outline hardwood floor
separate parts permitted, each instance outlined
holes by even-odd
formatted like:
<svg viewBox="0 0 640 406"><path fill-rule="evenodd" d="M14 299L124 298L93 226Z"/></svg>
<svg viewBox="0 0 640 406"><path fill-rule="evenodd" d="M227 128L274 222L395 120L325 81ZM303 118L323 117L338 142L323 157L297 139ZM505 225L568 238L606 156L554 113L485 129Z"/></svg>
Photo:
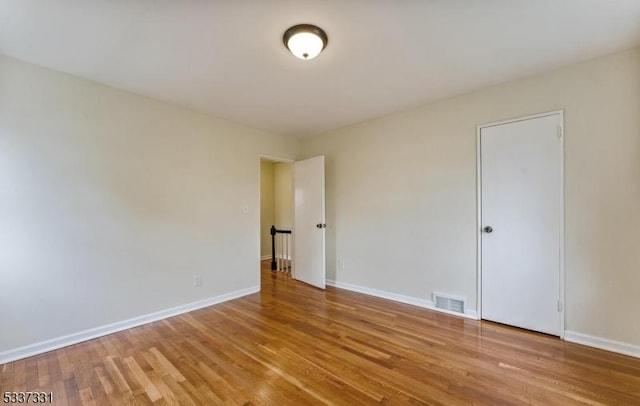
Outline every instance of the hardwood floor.
<svg viewBox="0 0 640 406"><path fill-rule="evenodd" d="M262 267L262 292L239 299L23 360L0 366L0 391L53 391L54 404L171 404L194 405L243 404L251 405L362 404L497 405L537 404L542 405L640 405L640 360L562 341L552 337L495 324L464 319L333 288L322 291L294 281L282 273L273 273Z"/></svg>

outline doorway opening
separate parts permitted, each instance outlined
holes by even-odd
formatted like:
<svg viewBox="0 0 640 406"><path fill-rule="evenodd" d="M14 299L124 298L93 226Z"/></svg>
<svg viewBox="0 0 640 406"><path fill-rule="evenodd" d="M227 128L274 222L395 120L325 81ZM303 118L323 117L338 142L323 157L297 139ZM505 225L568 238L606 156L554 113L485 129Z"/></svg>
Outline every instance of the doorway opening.
<svg viewBox="0 0 640 406"><path fill-rule="evenodd" d="M260 267L261 277L270 271L276 271L287 275L291 274L293 239L292 235L294 215L293 176L293 166L291 161L281 160L274 158L260 157Z"/></svg>

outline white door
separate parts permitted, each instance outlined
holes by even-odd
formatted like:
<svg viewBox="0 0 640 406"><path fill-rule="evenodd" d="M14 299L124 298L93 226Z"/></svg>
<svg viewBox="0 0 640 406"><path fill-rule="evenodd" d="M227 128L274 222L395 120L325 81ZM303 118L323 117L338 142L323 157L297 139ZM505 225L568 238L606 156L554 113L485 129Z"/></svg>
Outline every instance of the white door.
<svg viewBox="0 0 640 406"><path fill-rule="evenodd" d="M561 335L562 305L561 301L562 221L562 184L562 113L554 114L480 128L480 182L481 318L554 335Z"/></svg>
<svg viewBox="0 0 640 406"><path fill-rule="evenodd" d="M294 218L293 241L293 278L320 288L324 289L326 280L325 271L325 189L324 156L319 156L294 163L293 171L294 175Z"/></svg>

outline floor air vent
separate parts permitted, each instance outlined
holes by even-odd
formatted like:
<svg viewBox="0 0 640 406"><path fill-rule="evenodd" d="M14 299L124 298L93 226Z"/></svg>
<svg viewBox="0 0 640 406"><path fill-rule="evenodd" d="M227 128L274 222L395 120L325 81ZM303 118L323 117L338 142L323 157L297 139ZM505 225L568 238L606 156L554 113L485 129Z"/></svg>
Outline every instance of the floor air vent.
<svg viewBox="0 0 640 406"><path fill-rule="evenodd" d="M436 308L453 312L464 314L465 310L465 300L466 299L445 294L433 292L435 306Z"/></svg>

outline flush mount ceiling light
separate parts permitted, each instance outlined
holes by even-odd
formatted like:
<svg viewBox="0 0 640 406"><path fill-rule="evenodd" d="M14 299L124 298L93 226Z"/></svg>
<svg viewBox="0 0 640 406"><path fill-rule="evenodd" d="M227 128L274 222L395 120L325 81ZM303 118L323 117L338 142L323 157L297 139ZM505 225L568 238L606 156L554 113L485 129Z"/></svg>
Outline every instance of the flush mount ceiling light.
<svg viewBox="0 0 640 406"><path fill-rule="evenodd" d="M306 24L300 24L291 27L285 31L283 38L283 42L290 52L300 59L307 60L312 59L318 55L326 46L328 42L328 38L325 32L320 28L314 25Z"/></svg>

